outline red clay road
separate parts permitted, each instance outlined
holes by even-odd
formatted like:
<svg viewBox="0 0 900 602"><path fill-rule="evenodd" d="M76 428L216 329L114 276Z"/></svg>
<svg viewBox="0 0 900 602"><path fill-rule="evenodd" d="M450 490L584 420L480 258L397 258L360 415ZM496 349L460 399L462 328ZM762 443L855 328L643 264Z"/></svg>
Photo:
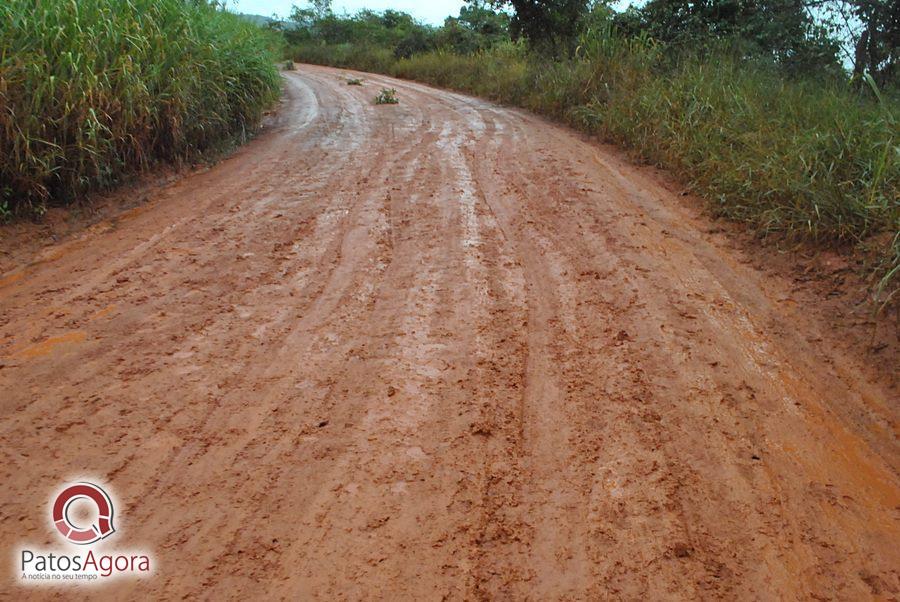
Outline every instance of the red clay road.
<svg viewBox="0 0 900 602"><path fill-rule="evenodd" d="M25 544L52 548L62 543L48 521L50 496L69 479L87 476L108 486L117 502L113 547L152 550L157 569L152 578L111 582L95 592L108 599L683 600L898 599L900 544L896 388L867 374L864 361L827 344L826 325L791 299L789 282L760 272L660 179L573 133L521 111L411 83L366 74L364 87L346 86L346 72L304 65L286 76L287 95L274 123L264 134L215 167L156 190L146 205L43 254L43 261L6 276L0 287L0 448L4 599L66 597L72 590L16 586L14 551ZM398 89L399 106L375 106L371 101L383 84Z"/></svg>

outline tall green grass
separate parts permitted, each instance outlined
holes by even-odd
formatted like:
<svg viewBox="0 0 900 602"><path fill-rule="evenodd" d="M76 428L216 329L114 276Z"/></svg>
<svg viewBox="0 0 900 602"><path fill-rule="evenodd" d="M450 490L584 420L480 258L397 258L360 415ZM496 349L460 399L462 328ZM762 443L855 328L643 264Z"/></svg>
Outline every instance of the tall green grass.
<svg viewBox="0 0 900 602"><path fill-rule="evenodd" d="M702 55L673 56L668 49L646 38L621 39L608 31L586 33L573 60L549 61L529 54L522 46L507 44L485 53L462 55L439 51L376 64L378 71L469 93L543 113L629 149L641 159L673 171L697 193L704 195L715 214L750 223L764 233L775 233L827 246L862 244L877 246L874 272L888 276L881 289L886 295L896 288L900 251L900 179L900 102L883 94L880 101L837 80L787 79L770 65L736 58L726 48ZM347 48L295 47L295 60L367 69L372 62L354 63L356 54Z"/></svg>
<svg viewBox="0 0 900 602"><path fill-rule="evenodd" d="M265 109L278 97L280 85L270 41L262 30L201 0L4 0L0 5L0 207L40 212L48 201L63 201L90 189L106 186L155 162L192 158L247 135L258 125Z"/></svg>

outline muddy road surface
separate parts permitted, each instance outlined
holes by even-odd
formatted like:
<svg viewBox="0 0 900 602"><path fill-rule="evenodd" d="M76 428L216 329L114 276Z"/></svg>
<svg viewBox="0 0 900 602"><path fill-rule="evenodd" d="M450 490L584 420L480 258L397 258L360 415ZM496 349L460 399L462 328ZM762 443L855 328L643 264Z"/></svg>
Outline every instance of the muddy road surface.
<svg viewBox="0 0 900 602"><path fill-rule="evenodd" d="M115 580L96 591L111 599L696 600L897 599L900 549L896 387L829 342L826 325L794 298L788 282L760 272L658 179L576 134L520 111L411 83L366 75L363 87L347 86L343 71L303 66L286 76L287 95L274 123L263 135L212 169L159 189L142 207L44 252L40 261L6 275L0 288L0 442L4 598L66 598L71 590L15 586L15 550L25 544L49 548L60 543L48 520L50 498L68 478L104 482L116 501L116 533L104 546L152 551L156 572L146 580ZM398 89L399 106L374 106L372 98L384 85Z"/></svg>

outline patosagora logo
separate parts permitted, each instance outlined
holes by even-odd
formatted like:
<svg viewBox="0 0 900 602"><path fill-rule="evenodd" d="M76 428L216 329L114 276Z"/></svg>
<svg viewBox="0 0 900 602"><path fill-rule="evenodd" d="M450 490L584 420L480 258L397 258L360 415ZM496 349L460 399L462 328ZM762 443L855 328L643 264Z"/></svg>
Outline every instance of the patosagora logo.
<svg viewBox="0 0 900 602"><path fill-rule="evenodd" d="M100 486L90 483L77 483L66 488L57 497L53 505L52 518L59 532L69 541L76 544L84 545L93 543L110 535L114 532L113 521L113 504L108 494ZM80 527L72 522L69 516L69 510L72 504L82 499L89 500L95 504L98 512L97 523L84 528Z"/></svg>
<svg viewBox="0 0 900 602"><path fill-rule="evenodd" d="M27 583L62 584L73 582L98 582L115 577L142 577L152 573L152 562L149 554L144 551L126 551L106 549L106 540L116 532L113 524L114 504L112 496L100 485L86 481L66 485L51 501L51 518L54 530L63 540L64 547L51 550L37 549L27 545L18 551L16 561L20 580Z"/></svg>

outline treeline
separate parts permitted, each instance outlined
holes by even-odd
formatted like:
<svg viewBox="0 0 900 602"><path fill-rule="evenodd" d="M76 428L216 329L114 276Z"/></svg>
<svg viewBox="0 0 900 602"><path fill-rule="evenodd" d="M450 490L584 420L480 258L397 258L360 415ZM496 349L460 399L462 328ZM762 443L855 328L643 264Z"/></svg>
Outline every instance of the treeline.
<svg viewBox="0 0 900 602"><path fill-rule="evenodd" d="M274 65L282 40L205 0L77 0L4 0L0 5L0 219L14 214L41 215L48 203L64 203L89 190L111 185L125 176L160 161L193 159L249 135L279 94L280 80Z"/></svg>
<svg viewBox="0 0 900 602"><path fill-rule="evenodd" d="M886 302L896 290L900 268L900 113L898 35L900 3L877 0L706 0L651 0L642 6L617 13L604 3L575 0L519 0L491 5L472 1L440 27L430 27L396 11L335 15L326 0L295 10L288 24L280 24L292 60L380 72L464 91L546 114L630 149L640 158L676 173L721 216L750 223L763 234L775 233L825 246L858 245L880 283L879 298Z"/></svg>
<svg viewBox="0 0 900 602"><path fill-rule="evenodd" d="M469 0L456 17L448 16L442 26L435 27L420 23L408 14L393 10L378 12L364 9L353 15L333 14L330 0L314 0L307 9L295 6L288 22L273 21L270 27L281 30L290 45L323 44L354 44L390 49L395 58L408 58L413 54L437 50L466 54L487 50L505 42L522 40L540 56L558 58L574 55L584 34L610 24L622 38L649 37L676 50L721 49L723 40L747 58L768 60L782 66L787 73L843 75L868 73L879 87L897 87L900 82L900 4L889 0L653 0L620 12L610 8L610 2L591 0Z"/></svg>

